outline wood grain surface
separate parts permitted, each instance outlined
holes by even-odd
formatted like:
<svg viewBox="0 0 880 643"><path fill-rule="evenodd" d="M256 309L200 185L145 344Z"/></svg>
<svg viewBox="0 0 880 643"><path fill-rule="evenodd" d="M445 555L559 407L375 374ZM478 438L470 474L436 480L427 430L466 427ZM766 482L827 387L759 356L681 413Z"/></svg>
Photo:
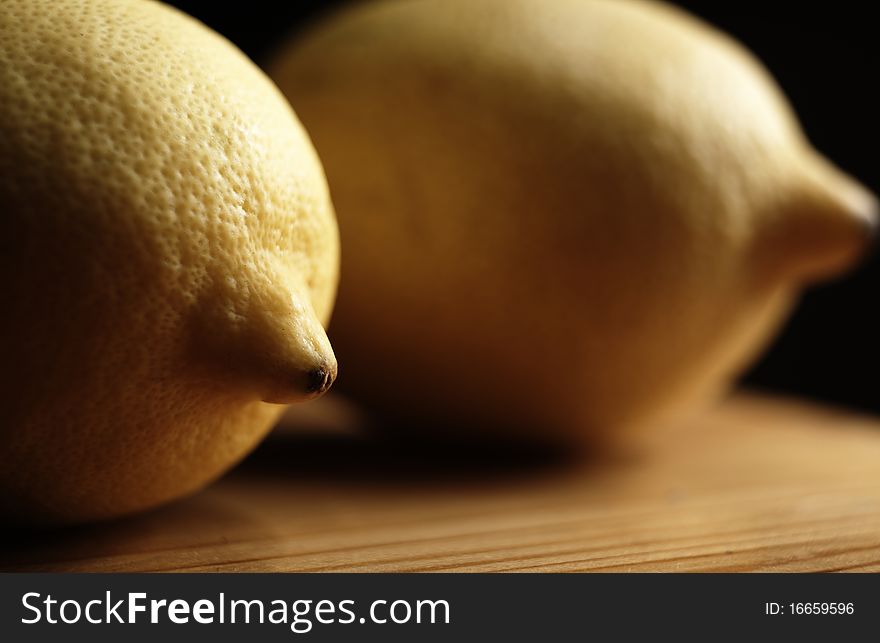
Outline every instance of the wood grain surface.
<svg viewBox="0 0 880 643"><path fill-rule="evenodd" d="M880 571L880 421L795 401L740 394L695 419L636 435L616 448L590 456L508 448L400 444L347 430L347 413L322 407L287 422L312 429L281 428L233 473L196 496L144 515L104 524L42 532L3 531L0 569L8 571L491 571Z"/></svg>

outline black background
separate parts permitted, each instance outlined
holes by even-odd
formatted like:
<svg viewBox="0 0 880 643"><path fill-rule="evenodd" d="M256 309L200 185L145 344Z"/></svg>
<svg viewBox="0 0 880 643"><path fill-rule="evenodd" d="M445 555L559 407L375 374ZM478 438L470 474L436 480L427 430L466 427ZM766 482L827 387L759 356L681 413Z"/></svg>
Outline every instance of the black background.
<svg viewBox="0 0 880 643"><path fill-rule="evenodd" d="M795 106L805 130L817 148L871 188L880 192L880 167L873 153L878 137L877 104L873 101L880 63L873 2L838 1L817 3L798 2L722 2L715 0L685 0L677 3L738 38L757 54L771 70ZM880 257L876 255L851 275L810 290L772 348L745 378L754 387L812 397L825 401L880 412L880 395L876 395L873 368L880 354L876 333L880 312L872 305L880 275ZM224 34L260 64L285 38L344 0L304 0L289 2L254 0L220 2L205 0L179 0L170 2Z"/></svg>

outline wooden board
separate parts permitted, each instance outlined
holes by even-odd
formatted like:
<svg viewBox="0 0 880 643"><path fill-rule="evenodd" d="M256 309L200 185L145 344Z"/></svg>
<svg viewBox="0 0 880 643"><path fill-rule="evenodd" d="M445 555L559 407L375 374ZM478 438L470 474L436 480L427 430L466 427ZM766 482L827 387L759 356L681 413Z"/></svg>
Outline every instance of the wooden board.
<svg viewBox="0 0 880 643"><path fill-rule="evenodd" d="M0 551L0 569L11 571L564 571L880 571L880 421L791 401L741 394L693 420L648 432L602 457L575 457L542 452L396 445L340 429L347 417L319 410L308 420L321 431L279 430L238 469L197 496L141 516L110 523L43 533L5 533Z"/></svg>

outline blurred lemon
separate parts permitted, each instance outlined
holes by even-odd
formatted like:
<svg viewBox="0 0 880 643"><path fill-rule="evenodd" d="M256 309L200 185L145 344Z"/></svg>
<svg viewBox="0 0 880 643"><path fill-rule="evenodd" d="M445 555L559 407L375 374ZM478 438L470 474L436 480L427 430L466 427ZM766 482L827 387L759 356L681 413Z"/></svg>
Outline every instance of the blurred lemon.
<svg viewBox="0 0 880 643"><path fill-rule="evenodd" d="M642 423L716 393L765 345L804 283L842 270L860 254L874 225L876 203L872 195L828 164L806 141L788 104L765 70L735 42L679 10L655 2L575 0L416 0L356 4L318 25L279 56L270 71L297 110L321 154L338 214L344 251L339 301L330 334L347 371L339 384L379 411L416 429L513 431L550 439Z"/></svg>

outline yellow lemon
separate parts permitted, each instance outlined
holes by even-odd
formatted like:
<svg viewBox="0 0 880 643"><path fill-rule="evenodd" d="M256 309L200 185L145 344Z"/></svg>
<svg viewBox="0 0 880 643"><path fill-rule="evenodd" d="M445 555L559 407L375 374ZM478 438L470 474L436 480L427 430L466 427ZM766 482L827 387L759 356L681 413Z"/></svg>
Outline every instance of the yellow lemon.
<svg viewBox="0 0 880 643"><path fill-rule="evenodd" d="M336 361L322 326L329 319L338 277L338 233L321 166L302 127L275 85L232 45L196 21L164 5L136 0L7 0L0 4L0 269L2 276L0 327L0 503L7 516L28 520L81 520L108 517L149 507L199 488L240 459L265 435L285 403L321 394L335 377Z"/></svg>
<svg viewBox="0 0 880 643"><path fill-rule="evenodd" d="M514 431L550 439L639 424L713 395L731 381L768 340L804 283L842 270L861 252L875 221L876 199L811 149L780 90L756 60L731 39L681 11L659 3L618 0L415 0L357 4L321 23L280 54L269 72L294 105L320 151L337 210L344 251L339 299L330 335L346 369L340 387L413 429Z"/></svg>

